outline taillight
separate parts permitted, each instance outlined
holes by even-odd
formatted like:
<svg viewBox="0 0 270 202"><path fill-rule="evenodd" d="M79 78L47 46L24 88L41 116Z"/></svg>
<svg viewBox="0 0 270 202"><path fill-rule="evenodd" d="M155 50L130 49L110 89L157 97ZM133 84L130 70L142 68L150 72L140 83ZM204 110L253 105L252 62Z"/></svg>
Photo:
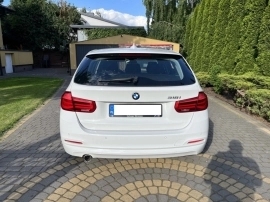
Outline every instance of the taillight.
<svg viewBox="0 0 270 202"><path fill-rule="evenodd" d="M80 98L72 97L72 96L71 92L66 92L62 95L61 102L61 108L64 110L78 112L82 112L91 113L95 111L96 109L96 105L95 101L88 100Z"/></svg>
<svg viewBox="0 0 270 202"><path fill-rule="evenodd" d="M182 100L176 101L175 104L175 110L180 113L189 112L201 111L207 109L208 107L208 102L207 95L203 92L199 92L198 97Z"/></svg>
<svg viewBox="0 0 270 202"><path fill-rule="evenodd" d="M70 92L66 92L62 95L61 100L61 108L68 111L74 111L73 101L72 100L72 96Z"/></svg>

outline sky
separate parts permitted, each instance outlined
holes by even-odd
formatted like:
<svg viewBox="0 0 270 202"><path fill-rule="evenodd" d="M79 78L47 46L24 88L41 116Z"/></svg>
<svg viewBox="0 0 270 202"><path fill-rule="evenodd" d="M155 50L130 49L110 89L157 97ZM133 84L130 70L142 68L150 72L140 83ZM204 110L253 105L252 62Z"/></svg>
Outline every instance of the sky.
<svg viewBox="0 0 270 202"><path fill-rule="evenodd" d="M142 0L65 0L72 5L76 6L78 8L82 8L84 7L89 11L95 12L97 10L100 12L103 18L117 22L123 24L131 26L146 26L145 8L142 2ZM3 5L7 6L10 4L10 0L4 0ZM57 2L57 0L53 1Z"/></svg>

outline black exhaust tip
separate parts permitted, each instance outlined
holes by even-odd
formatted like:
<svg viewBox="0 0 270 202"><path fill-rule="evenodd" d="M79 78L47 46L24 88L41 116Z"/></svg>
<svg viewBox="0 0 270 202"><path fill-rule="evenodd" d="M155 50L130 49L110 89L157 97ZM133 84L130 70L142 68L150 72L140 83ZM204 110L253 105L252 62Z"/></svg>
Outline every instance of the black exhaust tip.
<svg viewBox="0 0 270 202"><path fill-rule="evenodd" d="M83 155L84 162L87 163L91 161L92 160L92 156L90 155Z"/></svg>

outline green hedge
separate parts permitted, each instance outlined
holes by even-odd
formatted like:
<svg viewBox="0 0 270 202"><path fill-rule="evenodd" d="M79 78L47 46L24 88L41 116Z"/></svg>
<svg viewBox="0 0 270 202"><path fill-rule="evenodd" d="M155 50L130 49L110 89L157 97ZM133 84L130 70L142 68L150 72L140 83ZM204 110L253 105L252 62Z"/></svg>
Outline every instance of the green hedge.
<svg viewBox="0 0 270 202"><path fill-rule="evenodd" d="M270 122L270 78L266 76L253 75L253 73L249 73L242 75L233 75L218 73L218 67L208 73L202 72L198 72L196 75L202 87L211 86L214 88L215 92L221 94L228 93L234 97L235 102L238 107L245 108L249 113L257 115L265 119Z"/></svg>
<svg viewBox="0 0 270 202"><path fill-rule="evenodd" d="M129 35L145 37L147 36L146 32L144 28L136 28L132 29L122 28L95 28L93 29L85 30L86 34L88 38L88 40L98 39L108 37L114 36L122 34L126 34Z"/></svg>
<svg viewBox="0 0 270 202"><path fill-rule="evenodd" d="M203 72L199 72L195 74L197 75L196 76L199 81L200 85L203 87L209 86L210 84L210 75L207 73Z"/></svg>
<svg viewBox="0 0 270 202"><path fill-rule="evenodd" d="M270 122L270 90L268 89L255 89L253 90L248 90L246 93L246 94L242 99L245 101L248 111L252 113L253 114L258 115Z"/></svg>
<svg viewBox="0 0 270 202"><path fill-rule="evenodd" d="M196 6L195 10L187 22L185 44L185 54L192 68L197 72L201 71L208 72L213 66L217 65L221 66L222 73L234 74L241 75L247 72L251 72L265 76L270 76L270 70L269 66L270 60L270 34L269 30L270 20L270 0L203 0Z"/></svg>

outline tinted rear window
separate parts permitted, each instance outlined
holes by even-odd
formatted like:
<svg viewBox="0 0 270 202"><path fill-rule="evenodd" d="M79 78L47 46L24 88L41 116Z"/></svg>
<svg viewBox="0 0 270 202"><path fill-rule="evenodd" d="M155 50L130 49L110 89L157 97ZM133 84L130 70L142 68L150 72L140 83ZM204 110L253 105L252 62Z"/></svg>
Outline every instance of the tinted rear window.
<svg viewBox="0 0 270 202"><path fill-rule="evenodd" d="M150 86L173 86L190 85L195 83L195 79L190 69L182 57L177 55L137 54L105 54L103 55L92 55L83 59L79 66L74 79L74 82L79 84L95 86Z"/></svg>

